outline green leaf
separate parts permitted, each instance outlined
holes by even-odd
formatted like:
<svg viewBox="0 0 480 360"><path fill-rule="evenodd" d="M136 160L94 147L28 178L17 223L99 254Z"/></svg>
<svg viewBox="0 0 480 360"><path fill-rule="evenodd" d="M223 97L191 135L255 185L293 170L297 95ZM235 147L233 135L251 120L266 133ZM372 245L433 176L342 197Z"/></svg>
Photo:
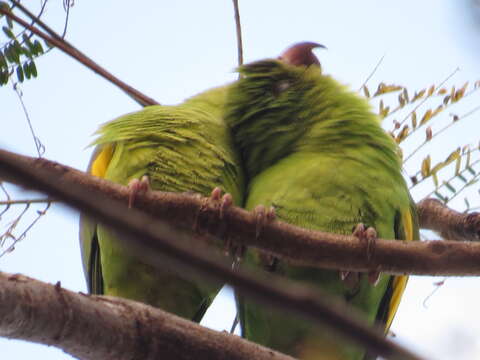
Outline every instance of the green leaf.
<svg viewBox="0 0 480 360"><path fill-rule="evenodd" d="M17 66L16 70L18 81L22 83L24 80L25 79L23 70L21 66Z"/></svg>
<svg viewBox="0 0 480 360"><path fill-rule="evenodd" d="M41 41L35 40L33 43L34 51L34 55L38 56L39 55L43 54L44 52L43 48L40 42Z"/></svg>
<svg viewBox="0 0 480 360"><path fill-rule="evenodd" d="M465 183L467 183L468 180L463 176L463 175L459 174L456 176Z"/></svg>
<svg viewBox="0 0 480 360"><path fill-rule="evenodd" d="M4 54L9 63L14 63L15 61L15 57L13 53L10 45L8 43L5 47L4 52Z"/></svg>
<svg viewBox="0 0 480 360"><path fill-rule="evenodd" d="M455 194L457 192L455 188L448 182L444 182L444 184L448 190Z"/></svg>
<svg viewBox="0 0 480 360"><path fill-rule="evenodd" d="M436 191L434 192L435 196L437 196L442 202L446 203L448 202L448 198L446 197L445 197L438 192Z"/></svg>
<svg viewBox="0 0 480 360"><path fill-rule="evenodd" d="M38 75L37 69L34 61L32 60L30 63L30 67L31 73L34 78L36 78Z"/></svg>
<svg viewBox="0 0 480 360"><path fill-rule="evenodd" d="M0 71L0 85L4 85L8 83L9 78L9 74L8 70L4 70Z"/></svg>
<svg viewBox="0 0 480 360"><path fill-rule="evenodd" d="M427 156L427 157L423 159L421 166L421 173L423 178L425 178L429 176L430 175L431 161L430 155Z"/></svg>
<svg viewBox="0 0 480 360"><path fill-rule="evenodd" d="M8 69L8 66L7 61L2 51L0 49L0 71L3 68Z"/></svg>
<svg viewBox="0 0 480 360"><path fill-rule="evenodd" d="M10 28L6 26L3 26L2 29L4 33L5 33L7 37L13 40L15 39L15 36Z"/></svg>
<svg viewBox="0 0 480 360"><path fill-rule="evenodd" d="M29 67L29 62L25 62L23 65L23 71L25 75L26 78L29 79L30 79L32 74L31 75L30 65Z"/></svg>
<svg viewBox="0 0 480 360"><path fill-rule="evenodd" d="M438 177L436 172L434 172L433 171L432 176L434 183L436 189L438 189L439 183Z"/></svg>

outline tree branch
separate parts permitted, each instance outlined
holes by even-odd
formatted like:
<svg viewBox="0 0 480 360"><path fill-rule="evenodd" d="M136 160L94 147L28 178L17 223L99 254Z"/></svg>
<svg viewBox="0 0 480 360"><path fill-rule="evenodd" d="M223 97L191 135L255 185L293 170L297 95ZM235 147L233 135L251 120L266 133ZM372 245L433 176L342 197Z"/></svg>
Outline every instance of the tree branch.
<svg viewBox="0 0 480 360"><path fill-rule="evenodd" d="M161 359L191 360L194 353L194 359L273 360L293 360L292 358L229 334L208 329L153 307L140 303L113 297L78 294L62 288L59 283L51 285L20 275L13 275L0 272L0 335L12 339L20 339L57 347L74 356L84 360Z"/></svg>
<svg viewBox="0 0 480 360"><path fill-rule="evenodd" d="M143 106L158 105L158 102L135 89L118 78L96 63L75 47L64 39L49 27L40 19L18 2L14 0L9 0L12 3L28 16L33 21L41 26L46 32L46 33L31 25L11 12L0 7L0 13L6 16L26 29L30 31L76 60L122 90L134 100Z"/></svg>
<svg viewBox="0 0 480 360"><path fill-rule="evenodd" d="M183 233L174 230L171 226L136 209L129 209L125 203L113 200L100 191L66 181L63 173L68 173L69 169L58 164L41 159L35 159L33 165L18 155L0 150L0 176L14 179L16 183L45 192L88 214L107 225L114 227L121 235L118 239L123 246L127 246L134 254L153 266L162 268L165 257L188 270L187 274L199 273L205 276L229 283L244 295L261 302L275 306L321 325L326 325L339 334L365 348L370 352L387 358L415 360L420 358L386 338L384 338L381 330L374 330L367 326L358 313L322 291L298 284L282 277L268 275L263 272L254 273L235 270L221 264L213 253L192 249L191 244L185 244Z"/></svg>
<svg viewBox="0 0 480 360"><path fill-rule="evenodd" d="M443 238L467 241L480 241L480 213L476 212L470 213L460 213L449 208L438 200L429 198L421 201L417 206L420 222L423 228L432 230L439 233Z"/></svg>
<svg viewBox="0 0 480 360"><path fill-rule="evenodd" d="M257 247L282 259L296 264L324 268L357 271L366 271L374 269L393 274L404 274L454 276L480 275L480 243L449 241L405 242L378 239L375 244L374 255L368 259L365 244L354 237L307 230L278 221L274 221L264 226L260 235L256 237L257 227L255 217L245 210L235 207L223 211L221 220L219 209L198 196L185 194L157 192L150 192L144 195L139 194L136 198L135 207L185 230L192 234L192 228L203 234L210 241L221 241L226 237L238 244ZM79 184L90 192L98 191L110 198L128 204L129 192L127 188L89 175L66 166L46 160L0 151L0 160L8 158L16 163L33 170L46 169L55 180L73 187ZM424 201L419 206L422 224L427 228L439 231L446 224L445 217L449 214L457 214L456 219L462 219L466 216L442 206L443 211L437 211ZM462 232L470 235L480 230L480 214L467 215L470 223L476 224ZM3 180L18 183L15 177L3 172ZM462 233L461 226L457 226L455 234ZM219 239L217 235L223 232L223 237Z"/></svg>

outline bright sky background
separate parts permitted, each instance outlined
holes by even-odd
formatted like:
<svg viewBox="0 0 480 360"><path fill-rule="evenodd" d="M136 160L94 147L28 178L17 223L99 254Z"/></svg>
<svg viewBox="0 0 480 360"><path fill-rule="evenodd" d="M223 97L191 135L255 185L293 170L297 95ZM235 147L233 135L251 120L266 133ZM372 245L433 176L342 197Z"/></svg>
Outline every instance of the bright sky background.
<svg viewBox="0 0 480 360"><path fill-rule="evenodd" d="M479 80L478 65L480 57L480 12L473 0L333 1L240 0L246 62L277 55L292 43L305 40L320 42L328 47L327 51L317 51L325 71L357 90L383 55L385 59L369 84L373 90L380 81L407 85L411 92L441 81L457 68L461 69L449 83L461 86L466 80ZM80 49L125 81L164 104L173 104L204 90L233 80L237 56L231 1L103 1L93 2L78 0L72 10L67 39ZM37 62L39 79L22 84L24 99L37 134L46 148L45 157L84 170L92 150L86 148L99 124L140 108L137 104L104 80L55 49ZM392 329L400 342L430 359L480 359L479 286L476 278L448 279L440 289L423 304L441 278L415 277L410 282ZM0 271L25 274L49 282L61 281L62 286L75 291L86 291L80 260L78 241L78 215L56 203L14 251L0 259ZM11 87L0 88L1 125L0 147L35 157L35 147L19 102ZM441 160L459 145L479 142L479 112L461 122L427 149L434 159ZM1 359L71 359L60 350L23 342L0 339ZM210 312L209 324L219 329L230 326L232 304L223 296L218 307ZM44 19L60 31L64 15L60 1L50 0ZM480 104L476 95L442 115L448 121L450 111L460 115ZM22 207L18 206L2 219L1 230ZM408 174L417 169L420 157L405 166ZM471 202L479 202L479 193L471 192ZM15 197L24 199L32 194L19 192ZM462 209L463 200L455 203Z"/></svg>

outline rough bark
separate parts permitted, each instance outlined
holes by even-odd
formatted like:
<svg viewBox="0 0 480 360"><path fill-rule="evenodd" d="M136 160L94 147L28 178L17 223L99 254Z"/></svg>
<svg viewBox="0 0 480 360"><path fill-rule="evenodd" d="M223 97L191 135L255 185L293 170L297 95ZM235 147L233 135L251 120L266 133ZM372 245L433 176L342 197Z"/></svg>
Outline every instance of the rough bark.
<svg viewBox="0 0 480 360"><path fill-rule="evenodd" d="M404 242L378 239L372 252L367 257L366 244L354 237L307 230L278 221L273 221L262 226L258 235L258 224L254 215L235 206L220 212L220 204L195 195L157 192L150 192L144 195L139 194L135 201L135 207L184 230L180 236L186 238L185 231L201 233L201 238L211 241L223 241L227 238L237 244L257 247L283 260L298 264L325 268L358 271L365 271L374 269L393 274L405 274L450 276L467 276L480 275L480 243L449 241ZM9 158L18 164L34 170L42 169L48 172L54 181L74 187L78 184L87 192L100 191L112 199L128 203L129 192L127 188L89 175L69 167L44 159L33 158L11 153L0 151L0 159ZM462 240L476 240L480 231L480 217L479 213L469 214L460 214L431 199L420 203L418 207L422 226ZM9 173L1 172L2 179L15 183L20 182ZM169 229L179 236L178 230Z"/></svg>
<svg viewBox="0 0 480 360"><path fill-rule="evenodd" d="M173 359L182 360L226 360L292 360L292 358L229 334L209 329L147 305L123 299L104 296L92 296L63 289L60 284L51 285L20 275L13 275L0 272L0 336L55 346L80 359L87 360Z"/></svg>

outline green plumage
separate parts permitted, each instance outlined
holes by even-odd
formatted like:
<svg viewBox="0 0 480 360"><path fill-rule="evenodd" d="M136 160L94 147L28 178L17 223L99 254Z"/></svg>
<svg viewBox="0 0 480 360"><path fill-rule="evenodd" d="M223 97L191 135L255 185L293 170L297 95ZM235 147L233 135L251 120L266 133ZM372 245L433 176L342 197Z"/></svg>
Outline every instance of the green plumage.
<svg viewBox="0 0 480 360"><path fill-rule="evenodd" d="M412 201L401 173L401 165L396 145L380 126L378 119L370 110L367 102L345 88L329 76L322 75L319 66L296 67L274 60L263 60L240 68L243 79L233 86L228 96L226 121L232 128L232 136L243 161L248 182L245 206L250 211L260 204L275 207L277 219L306 228L349 235L359 222L376 229L379 237L390 239L407 239L407 231L415 240L419 237ZM271 310L239 297L239 309L243 334L246 338L302 359L361 359L364 355L361 349L354 348L328 335L329 331L312 326L309 322ZM291 279L317 286L344 299L363 312L370 324L376 320L386 322L393 308L391 304L393 280L390 276L382 275L376 287L371 286L363 275L357 288L351 290L340 280L338 272L290 265L280 261L275 268L276 272ZM246 256L246 263L251 266L265 266L257 251L249 250ZM410 229L405 229L405 218L409 224Z"/></svg>
<svg viewBox="0 0 480 360"><path fill-rule="evenodd" d="M233 149L230 136L223 118L226 88L222 87L198 95L177 106L149 106L138 112L125 115L103 125L97 132L98 136L94 143L97 147L90 164L89 171L108 180L125 185L132 179L138 179L145 175L149 177L151 188L155 190L177 192L193 192L208 196L216 186L233 195L234 204L242 204L243 176L237 156ZM80 222L80 236L84 269L90 292L124 297L147 303L183 317L199 321L221 286L191 279L168 266L163 270L152 268L130 254L117 243L114 232L82 215ZM105 172L95 169L104 163L100 154L106 155ZM114 151L108 156L109 148Z"/></svg>

